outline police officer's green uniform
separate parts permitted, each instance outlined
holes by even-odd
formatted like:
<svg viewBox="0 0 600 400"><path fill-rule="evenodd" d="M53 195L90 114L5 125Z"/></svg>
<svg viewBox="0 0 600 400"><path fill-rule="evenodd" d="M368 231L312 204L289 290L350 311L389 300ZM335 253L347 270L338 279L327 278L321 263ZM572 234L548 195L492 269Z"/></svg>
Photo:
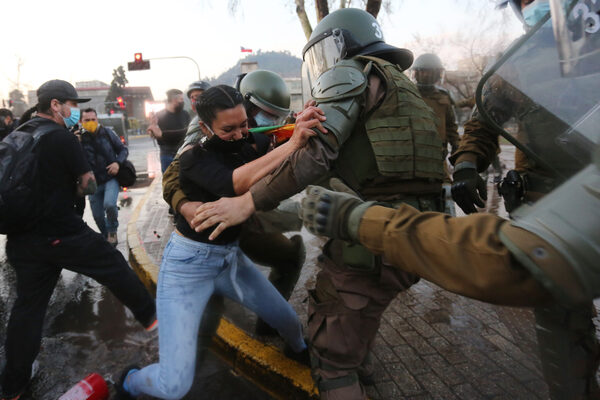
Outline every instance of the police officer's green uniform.
<svg viewBox="0 0 600 400"><path fill-rule="evenodd" d="M312 88L312 95L328 119L323 123L329 133L309 142L305 148L293 154L279 169L250 188L257 211L272 208L282 199L321 179L332 171L364 198L396 204L408 203L422 210L442 210L441 186L444 175L442 144L437 132L434 114L421 98L417 88L402 72L412 61L412 53L385 44L378 24L370 14L358 9L341 9L330 14L319 23L304 50L305 80ZM320 271L317 277L316 287L310 296L308 327L314 376L322 399L360 399L367 398L356 374L372 346L382 313L399 292L408 288L417 281L419 277L389 267L362 246L351 246L340 240L334 240L327 243L319 260ZM340 54L332 54L327 51L338 47Z"/></svg>

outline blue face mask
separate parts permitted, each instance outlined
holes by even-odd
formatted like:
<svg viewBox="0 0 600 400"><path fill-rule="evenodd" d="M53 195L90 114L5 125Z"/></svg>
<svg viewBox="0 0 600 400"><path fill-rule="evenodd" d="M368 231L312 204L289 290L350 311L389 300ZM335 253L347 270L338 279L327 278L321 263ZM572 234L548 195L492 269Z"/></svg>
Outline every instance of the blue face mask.
<svg viewBox="0 0 600 400"><path fill-rule="evenodd" d="M532 3L526 6L522 10L523 18L526 24L531 27L534 26L541 20L550 12L550 6L548 0L537 0Z"/></svg>
<svg viewBox="0 0 600 400"><path fill-rule="evenodd" d="M80 118L80 109L71 107L70 110L70 116L67 118L63 117L61 113L61 116L65 124L66 128L69 129L74 126L79 122Z"/></svg>
<svg viewBox="0 0 600 400"><path fill-rule="evenodd" d="M254 119L257 125L257 127L262 127L273 126L277 125L277 122L278 118L270 115L266 113L263 111L259 111L254 117Z"/></svg>

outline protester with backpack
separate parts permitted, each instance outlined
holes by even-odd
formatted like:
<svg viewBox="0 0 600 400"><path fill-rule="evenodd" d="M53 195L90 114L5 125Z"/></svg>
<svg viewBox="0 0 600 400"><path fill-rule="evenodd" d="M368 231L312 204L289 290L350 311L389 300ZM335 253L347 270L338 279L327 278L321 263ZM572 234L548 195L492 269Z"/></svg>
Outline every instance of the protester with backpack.
<svg viewBox="0 0 600 400"><path fill-rule="evenodd" d="M17 295L6 330L5 356L6 362L1 378L2 392L0 399L18 399L24 392L30 380L32 365L39 351L44 317L50 298L63 268L89 276L105 286L125 305L130 309L137 320L149 331L157 327L155 302L127 263L122 254L97 233L90 229L75 212L74 201L77 195L92 194L96 188L96 181L78 140L68 129L79 121L78 104L90 100L79 97L74 87L66 81L53 80L45 83L37 90L37 115L8 135L0 144L0 234L7 234L6 253L9 262L16 272L17 282Z"/></svg>
<svg viewBox="0 0 600 400"><path fill-rule="evenodd" d="M109 128L99 124L96 111L92 108L88 108L82 111L81 120L81 142L86 158L92 169L98 186L94 194L89 195L90 205L94 219L101 233L113 246L117 246L118 210L117 203L119 191L119 184L116 177L122 163L127 159L128 150L113 131Z"/></svg>

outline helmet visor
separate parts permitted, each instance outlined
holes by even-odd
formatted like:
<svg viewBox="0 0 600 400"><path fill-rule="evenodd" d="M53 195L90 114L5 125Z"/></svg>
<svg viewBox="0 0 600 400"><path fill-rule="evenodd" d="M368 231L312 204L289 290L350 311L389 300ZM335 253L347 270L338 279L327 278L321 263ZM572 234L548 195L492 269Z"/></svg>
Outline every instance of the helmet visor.
<svg viewBox="0 0 600 400"><path fill-rule="evenodd" d="M560 55L560 42L565 39L554 35L550 18L541 26L527 34L525 40L517 43L493 66L480 83L482 96L477 100L479 113L491 123L503 129L502 133L507 139L516 144L544 168L563 178L567 178L591 162L592 153L600 143L600 55L600 40L588 33L582 42L587 50L574 60L569 73L565 73L564 62ZM576 23L579 18L576 14L569 14L567 23ZM582 1L577 4L586 4Z"/></svg>
<svg viewBox="0 0 600 400"><path fill-rule="evenodd" d="M413 76L416 82L421 85L431 86L438 82L441 78L442 74L442 70L433 68L431 69L424 69L421 68L413 70Z"/></svg>
<svg viewBox="0 0 600 400"><path fill-rule="evenodd" d="M335 29L324 37L313 44L309 48L304 54L304 61L310 81L314 83L321 74L332 67L346 55L346 48L343 35L341 30Z"/></svg>

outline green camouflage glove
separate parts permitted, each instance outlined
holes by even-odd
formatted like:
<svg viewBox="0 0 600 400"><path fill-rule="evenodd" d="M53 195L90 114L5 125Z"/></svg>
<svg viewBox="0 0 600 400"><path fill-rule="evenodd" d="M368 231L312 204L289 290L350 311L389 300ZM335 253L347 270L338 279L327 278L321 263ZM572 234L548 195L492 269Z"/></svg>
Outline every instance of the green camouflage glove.
<svg viewBox="0 0 600 400"><path fill-rule="evenodd" d="M361 218L367 209L376 202L364 202L349 188L338 180L334 178L330 181L330 185L337 191L328 190L322 187L316 186L308 186L306 191L307 195L302 201L300 215L306 228L314 234L354 242L358 242L358 232Z"/></svg>

